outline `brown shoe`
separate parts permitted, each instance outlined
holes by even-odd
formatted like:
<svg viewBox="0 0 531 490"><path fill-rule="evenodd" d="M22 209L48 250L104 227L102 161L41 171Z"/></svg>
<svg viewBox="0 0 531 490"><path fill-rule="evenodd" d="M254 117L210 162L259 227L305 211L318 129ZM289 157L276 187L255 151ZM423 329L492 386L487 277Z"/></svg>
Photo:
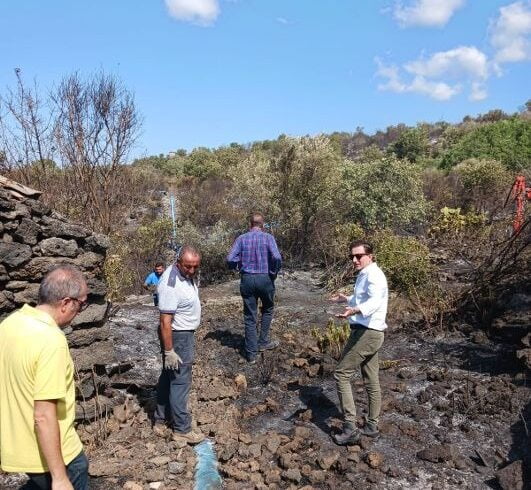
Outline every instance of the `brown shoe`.
<svg viewBox="0 0 531 490"><path fill-rule="evenodd" d="M188 444L194 445L199 443L203 441L205 437L202 433L197 430L192 430L187 433L173 432L172 436L172 440L176 442L185 442Z"/></svg>
<svg viewBox="0 0 531 490"><path fill-rule="evenodd" d="M153 432L159 437L163 437L163 438L167 436L169 430L167 426L161 423L155 423L153 427Z"/></svg>

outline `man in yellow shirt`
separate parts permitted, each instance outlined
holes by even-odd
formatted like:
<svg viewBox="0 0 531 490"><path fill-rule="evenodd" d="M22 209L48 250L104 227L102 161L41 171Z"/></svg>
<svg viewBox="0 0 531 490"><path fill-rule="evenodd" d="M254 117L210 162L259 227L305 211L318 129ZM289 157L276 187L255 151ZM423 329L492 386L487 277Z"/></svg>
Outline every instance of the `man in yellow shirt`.
<svg viewBox="0 0 531 490"><path fill-rule="evenodd" d="M73 266L65 265L54 269L45 276L40 285L38 306L34 307L26 305L6 318L0 325L0 465L3 470L9 472L26 472L30 478L26 489L88 490L88 462L83 450L82 444L73 426L75 415L75 391L72 361L65 336L60 329L70 323L76 315L86 307L88 290L83 274Z"/></svg>

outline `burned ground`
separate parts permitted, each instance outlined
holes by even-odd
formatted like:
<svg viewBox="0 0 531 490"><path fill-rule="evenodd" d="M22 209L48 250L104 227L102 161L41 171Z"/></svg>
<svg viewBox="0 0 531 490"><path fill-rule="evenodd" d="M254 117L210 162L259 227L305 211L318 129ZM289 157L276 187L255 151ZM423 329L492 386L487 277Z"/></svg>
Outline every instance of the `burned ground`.
<svg viewBox="0 0 531 490"><path fill-rule="evenodd" d="M380 358L383 399L380 438L363 438L358 446L337 447L330 437L341 425L332 373L337 360L319 350L311 329L323 329L338 307L327 304L325 292L319 286L317 271L285 273L278 281L278 301L271 334L282 341L279 349L261 355L256 365L248 365L242 356L243 332L237 280L202 289L203 319L198 335L191 404L196 423L215 444L225 488L243 489L258 488L409 488L525 488L525 462L529 460L530 391L525 374L511 346L468 332L402 327L399 313L394 310ZM154 388L160 368L156 313L146 296L121 305L109 323L119 364L124 372L113 376L113 384L126 394L123 402L109 416L79 428L90 456L94 489L128 488L132 490L146 488L185 489L194 487L195 454L191 448L153 434L150 418L155 400ZM366 408L366 396L360 377L353 380L361 425ZM394 300L391 305L397 308L401 301Z"/></svg>

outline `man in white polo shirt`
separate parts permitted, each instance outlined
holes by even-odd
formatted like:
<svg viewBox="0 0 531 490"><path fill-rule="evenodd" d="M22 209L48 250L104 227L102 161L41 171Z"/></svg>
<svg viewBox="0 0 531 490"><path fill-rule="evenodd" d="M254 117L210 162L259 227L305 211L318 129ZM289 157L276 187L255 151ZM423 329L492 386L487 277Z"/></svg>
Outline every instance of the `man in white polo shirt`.
<svg viewBox="0 0 531 490"><path fill-rule="evenodd" d="M365 241L355 241L350 244L350 257L358 274L354 288L354 294L350 296L339 294L331 298L332 302L347 302L345 310L336 316L340 318L348 318L351 328L351 334L334 373L341 408L344 418L343 432L333 438L338 445L356 444L362 435L374 437L378 436L378 423L381 406L381 392L379 382L379 367L378 352L384 341L384 331L387 327L386 318L388 299L388 287L385 275L375 262L372 245ZM369 402L367 423L361 432L356 428L356 409L352 392L351 379L358 367L360 367Z"/></svg>
<svg viewBox="0 0 531 490"><path fill-rule="evenodd" d="M172 438L177 441L183 441L195 445L205 438L198 430L192 430L192 418L188 408L188 401L192 380L192 368L194 357L194 334L200 322L201 310L197 285L195 280L200 264L200 253L192 246L183 246L178 255L177 263L167 268L161 276L157 288L160 316L160 337L163 354L163 368L157 386L157 406L154 416L155 422L154 431L163 436L166 420L173 432Z"/></svg>

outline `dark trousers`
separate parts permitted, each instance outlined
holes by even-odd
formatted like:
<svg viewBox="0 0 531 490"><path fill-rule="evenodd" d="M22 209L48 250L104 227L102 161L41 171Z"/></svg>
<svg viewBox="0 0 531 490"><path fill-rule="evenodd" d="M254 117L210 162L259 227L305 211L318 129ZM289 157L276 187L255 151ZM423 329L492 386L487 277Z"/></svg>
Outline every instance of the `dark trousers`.
<svg viewBox="0 0 531 490"><path fill-rule="evenodd" d="M245 273L241 274L240 291L243 300L245 333L245 350L248 358L255 358L259 348L265 346L269 341L269 332L273 314L275 289L274 280L267 274L250 274ZM259 337L257 334L257 318L258 300L261 300L261 316Z"/></svg>
<svg viewBox="0 0 531 490"><path fill-rule="evenodd" d="M194 331L172 331L173 350L180 356L183 362L177 370L165 369L164 364L157 386L157 405L154 416L155 423L165 423L167 420L174 432L185 433L191 431L191 423L192 417L188 410L188 401L192 380L192 368L194 357Z"/></svg>
<svg viewBox="0 0 531 490"><path fill-rule="evenodd" d="M74 489L75 490L89 490L88 460L83 450L79 455L72 460L66 467L68 477ZM45 473L28 473L29 481L20 490L50 490L52 487L52 482L50 472Z"/></svg>

